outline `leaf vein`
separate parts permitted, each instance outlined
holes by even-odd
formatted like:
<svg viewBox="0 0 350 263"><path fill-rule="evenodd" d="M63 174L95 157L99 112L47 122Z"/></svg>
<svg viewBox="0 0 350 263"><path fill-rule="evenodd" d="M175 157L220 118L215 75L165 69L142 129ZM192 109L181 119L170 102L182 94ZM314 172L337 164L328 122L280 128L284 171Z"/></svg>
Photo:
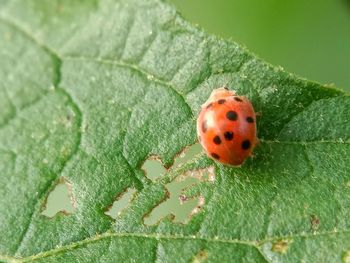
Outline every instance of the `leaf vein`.
<svg viewBox="0 0 350 263"><path fill-rule="evenodd" d="M193 113L191 108L187 102L186 99L183 94L182 94L173 86L168 82L155 77L154 76L138 66L133 64L126 63L122 61L108 59L98 58L83 56L64 56L63 59L73 60L92 61L100 63L116 65L117 66L131 69L136 71L140 73L145 77L148 79L151 77L152 81L168 88L174 92L183 102L189 112L191 117L193 117Z"/></svg>
<svg viewBox="0 0 350 263"><path fill-rule="evenodd" d="M103 234L96 235L80 241L75 242L50 250L26 257L22 258L5 255L0 255L0 259L2 258L6 258L11 261L16 262L28 262L62 253L68 250L72 250L91 243L97 242L104 239L109 238L145 238L161 240L191 240L195 241L197 240L209 242L213 242L233 244L237 244L249 246L256 248L262 253L260 247L267 242L271 242L282 239L303 238L317 238L321 236L343 234L350 234L350 230L333 230L329 231L314 233L308 233L294 234L283 236L278 236L268 237L259 241L249 240L229 239L198 236L161 234L155 233L119 233L107 232ZM269 262L265 256L263 257Z"/></svg>

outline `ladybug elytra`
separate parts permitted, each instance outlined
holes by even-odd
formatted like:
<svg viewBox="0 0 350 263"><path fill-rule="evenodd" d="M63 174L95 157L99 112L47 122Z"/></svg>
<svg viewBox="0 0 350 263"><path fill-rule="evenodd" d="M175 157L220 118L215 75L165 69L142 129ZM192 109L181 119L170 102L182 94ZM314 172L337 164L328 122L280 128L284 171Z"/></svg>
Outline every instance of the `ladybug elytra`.
<svg viewBox="0 0 350 263"><path fill-rule="evenodd" d="M258 142L256 128L256 115L252 105L246 97L236 95L235 92L228 90L226 87L213 90L208 100L203 104L197 120L197 133L199 141L208 155L210 157L221 163L234 166L238 166L242 164L246 158L250 156L254 148Z"/></svg>

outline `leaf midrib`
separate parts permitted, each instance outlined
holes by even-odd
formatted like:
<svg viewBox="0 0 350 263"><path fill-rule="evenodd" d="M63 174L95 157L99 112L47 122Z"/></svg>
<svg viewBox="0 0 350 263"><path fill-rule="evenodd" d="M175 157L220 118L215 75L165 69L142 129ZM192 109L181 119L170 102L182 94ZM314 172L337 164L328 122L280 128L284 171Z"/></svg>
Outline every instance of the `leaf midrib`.
<svg viewBox="0 0 350 263"><path fill-rule="evenodd" d="M36 254L21 258L4 255L0 255L0 260L7 260L13 262L28 262L55 255L66 251L80 248L82 246L109 238L138 238L155 239L158 241L163 239L166 240L187 240L212 242L232 244L237 244L246 246L250 246L256 248L261 254L261 246L268 242L274 242L280 240L290 240L296 238L317 238L321 236L333 235L342 234L349 234L350 230L330 230L332 231L327 231L310 234L303 233L301 234L294 234L282 236L267 237L267 238L260 240L246 240L234 239L212 238L204 237L193 235L170 235L150 233L124 233L108 232L90 237L81 241L73 242L67 245Z"/></svg>

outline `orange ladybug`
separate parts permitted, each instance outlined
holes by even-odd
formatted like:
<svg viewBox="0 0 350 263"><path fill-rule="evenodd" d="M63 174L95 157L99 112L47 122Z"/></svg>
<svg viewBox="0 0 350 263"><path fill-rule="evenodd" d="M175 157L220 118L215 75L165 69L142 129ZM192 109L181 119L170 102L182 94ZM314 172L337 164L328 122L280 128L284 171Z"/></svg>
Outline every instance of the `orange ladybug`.
<svg viewBox="0 0 350 263"><path fill-rule="evenodd" d="M225 87L213 90L208 100L203 104L197 120L197 133L199 141L206 152L208 156L223 164L235 166L239 166L251 155L254 148L258 142L256 124L256 115L252 105L246 97L237 95Z"/></svg>

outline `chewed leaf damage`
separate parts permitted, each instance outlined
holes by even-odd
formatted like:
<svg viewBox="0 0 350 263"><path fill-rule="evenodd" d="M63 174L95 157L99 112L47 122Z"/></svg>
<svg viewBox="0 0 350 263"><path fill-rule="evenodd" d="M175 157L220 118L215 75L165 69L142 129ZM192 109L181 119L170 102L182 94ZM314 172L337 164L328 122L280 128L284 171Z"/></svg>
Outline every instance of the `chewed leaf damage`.
<svg viewBox="0 0 350 263"><path fill-rule="evenodd" d="M47 198L46 202L44 206L44 209L41 214L47 217L51 218L55 216L56 214L60 213L66 215L74 213L76 208L76 203L72 193L72 187L70 183L62 176L54 188L50 193Z"/></svg>
<svg viewBox="0 0 350 263"><path fill-rule="evenodd" d="M125 209L129 206L135 195L137 191L133 188L127 188L127 189L117 196L116 200L113 202L112 206L109 207L105 213L107 215L108 215L114 219L116 219L122 212Z"/></svg>
<svg viewBox="0 0 350 263"><path fill-rule="evenodd" d="M199 193L193 194L186 193L189 191L201 182L211 182L215 181L214 168L212 167L202 169L190 170L184 172L179 175L169 183L165 185L166 195L159 205L145 215L143 218L145 225L151 225L155 224L162 218L168 216L175 222L186 223L189 221L192 216L200 212L205 202L204 196ZM155 156L150 156L143 164L141 169L146 177L155 183L157 180L162 178L189 161L202 152L201 147L198 143L186 147L175 157L173 165L167 169L164 165L159 157ZM133 188L126 188L123 192L118 194L114 202L106 210L105 214L116 220L122 212L130 207L134 199L137 190Z"/></svg>
<svg viewBox="0 0 350 263"><path fill-rule="evenodd" d="M207 167L209 168L194 170L190 170L180 175L172 182L165 186L169 194L168 198L167 198L152 210L149 214L144 217L144 224L149 225L155 225L161 220L166 217L170 217L171 220L176 223L180 223L187 224L192 217L192 216L200 212L205 203L205 199L203 195L188 196L185 192L190 192L192 188L196 187L200 182L213 182L215 177L213 167Z"/></svg>

